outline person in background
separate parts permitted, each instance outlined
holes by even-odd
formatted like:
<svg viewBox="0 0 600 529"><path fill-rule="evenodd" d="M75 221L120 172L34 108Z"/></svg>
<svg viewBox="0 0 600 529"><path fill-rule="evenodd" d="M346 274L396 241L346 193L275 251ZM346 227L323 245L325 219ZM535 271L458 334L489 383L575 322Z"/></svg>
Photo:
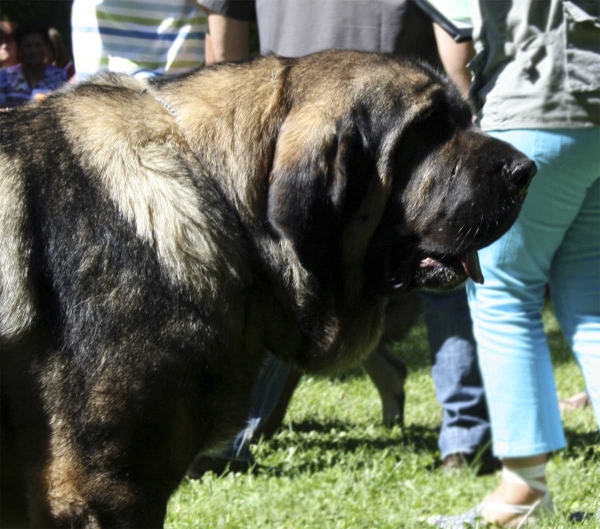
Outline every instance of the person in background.
<svg viewBox="0 0 600 529"><path fill-rule="evenodd" d="M281 2L274 0L263 0L255 3L218 0L202 0L203 5L209 10L209 25L212 49L206 51L209 61L216 62L241 59L248 55L247 38L247 21L257 18L262 53L274 52L284 56L298 56L331 48L350 48L393 53L407 57L420 58L441 66L432 23L411 1L386 1L374 3L367 0L306 0L302 2ZM484 394L476 354L465 290L444 294L422 293L437 397L443 408L443 418L439 441L444 467L450 469L466 466L477 457L481 456L481 473L495 470L494 462L484 451L490 440L489 424ZM279 360L271 357L256 384L247 429L240 432L226 458L250 459L249 443L272 412L286 387L286 379L299 376ZM364 365L379 390L383 378L399 378L395 367L377 350ZM226 465L199 457L188 474L196 478L206 470L219 470ZM455 43L450 37L443 44L458 47L455 54L446 54L451 60L471 53L470 48ZM463 64L462 78L457 77L465 94L470 83L465 80Z"/></svg>
<svg viewBox="0 0 600 529"><path fill-rule="evenodd" d="M47 63L65 70L68 81L75 75L75 68L70 56L69 51L60 32L55 28L51 27L48 31L49 43L48 54L46 60Z"/></svg>
<svg viewBox="0 0 600 529"><path fill-rule="evenodd" d="M33 24L19 26L15 35L20 64L0 70L0 98L6 107L13 107L22 105L32 100L39 94L42 98L52 91L61 87L67 81L66 72L62 69L45 63L49 45L47 29L41 25Z"/></svg>
<svg viewBox="0 0 600 529"><path fill-rule="evenodd" d="M204 61L205 53L206 14L195 0L166 0L162 1L142 0L134 2L121 2L110 0L74 0L71 17L74 58L77 79L81 80L100 71L110 71L127 73L139 78L181 73L202 65Z"/></svg>
<svg viewBox="0 0 600 529"><path fill-rule="evenodd" d="M0 21L0 68L5 68L14 66L19 63L16 40L15 36L16 26L14 23L7 21Z"/></svg>
<svg viewBox="0 0 600 529"><path fill-rule="evenodd" d="M566 442L560 414L550 354L541 316L546 287L549 283L556 318L582 370L593 409L600 425L600 3L581 0L522 1L518 3L508 0L478 0L473 2L474 36L477 54L471 65L474 75L471 93L478 112L478 122L488 133L515 146L535 161L538 168L517 221L503 237L479 253L485 284L468 283L468 294L491 417L494 452L503 462L502 479L494 491L468 512L452 516L434 516L428 521L439 528L452 529L477 526L479 520L505 527L520 527L536 515L554 511L546 479L546 466L549 453L565 448Z"/></svg>
<svg viewBox="0 0 600 529"><path fill-rule="evenodd" d="M7 21L0 21L0 69L8 67L15 66L18 62L17 48L15 36L16 25L14 23ZM7 90L6 85L6 75L0 74L0 112L6 108L6 95Z"/></svg>

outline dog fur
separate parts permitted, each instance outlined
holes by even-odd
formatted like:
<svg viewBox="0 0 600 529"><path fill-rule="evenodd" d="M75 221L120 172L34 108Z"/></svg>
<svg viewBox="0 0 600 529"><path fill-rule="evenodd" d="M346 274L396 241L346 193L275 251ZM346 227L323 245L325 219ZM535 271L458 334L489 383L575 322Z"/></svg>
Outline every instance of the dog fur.
<svg viewBox="0 0 600 529"><path fill-rule="evenodd" d="M2 358L2 527L160 527L163 522L167 501L198 451L209 453L225 445L244 423L250 391L267 349L303 371L340 370L366 357L380 339L386 297L418 288L453 288L467 278L459 260L479 249L501 236L514 221L534 170L532 162L507 145L474 128L469 108L446 79L428 67L380 54L332 51L297 59L267 57L241 64L226 64L177 77L146 82L109 73L51 95L46 102L0 114L0 343Z"/></svg>

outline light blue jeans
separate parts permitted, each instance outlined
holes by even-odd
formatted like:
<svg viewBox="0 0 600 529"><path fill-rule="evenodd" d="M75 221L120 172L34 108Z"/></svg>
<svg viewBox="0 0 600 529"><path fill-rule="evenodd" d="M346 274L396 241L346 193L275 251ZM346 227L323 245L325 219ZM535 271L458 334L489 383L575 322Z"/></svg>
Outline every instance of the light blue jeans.
<svg viewBox="0 0 600 529"><path fill-rule="evenodd" d="M470 281L467 287L479 357L490 412L494 453L500 457L526 457L562 449L566 444L559 409L549 349L541 318L545 287L549 283L556 316L563 332L583 372L596 417L600 418L600 127L587 129L494 131L492 135L510 143L533 159L539 167L517 222L500 240L479 252L485 284L477 285Z"/></svg>

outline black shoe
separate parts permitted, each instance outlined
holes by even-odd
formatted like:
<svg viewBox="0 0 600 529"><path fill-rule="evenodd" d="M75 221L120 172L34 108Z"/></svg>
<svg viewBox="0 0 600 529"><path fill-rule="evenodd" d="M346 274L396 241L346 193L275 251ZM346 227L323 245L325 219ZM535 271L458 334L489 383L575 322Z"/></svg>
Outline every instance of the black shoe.
<svg viewBox="0 0 600 529"><path fill-rule="evenodd" d="M443 471L448 472L458 471L470 468L476 468L476 475L481 476L491 474L501 469L502 465L501 461L493 456L489 449L481 453L477 452L469 454L465 453L457 453L448 455L443 461L442 467Z"/></svg>

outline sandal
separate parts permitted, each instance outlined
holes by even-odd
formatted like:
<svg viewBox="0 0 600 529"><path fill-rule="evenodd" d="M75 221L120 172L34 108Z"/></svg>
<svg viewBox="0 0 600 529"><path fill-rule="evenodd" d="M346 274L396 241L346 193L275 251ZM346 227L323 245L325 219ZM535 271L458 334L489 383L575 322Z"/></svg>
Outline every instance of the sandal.
<svg viewBox="0 0 600 529"><path fill-rule="evenodd" d="M504 514L515 514L515 518L503 526L506 527L520 529L535 520L538 514L555 512L552 501L547 485L539 479L545 477L545 465L540 465L524 469L520 469L518 474L504 467L502 473L502 477L504 481L528 486L543 493L543 496L530 505L522 505L483 501L467 512L457 515L444 516L440 515L430 517L427 522L431 525L444 529L462 529L464 525L475 526L478 522L482 524L493 523L486 520L483 513L494 512Z"/></svg>

